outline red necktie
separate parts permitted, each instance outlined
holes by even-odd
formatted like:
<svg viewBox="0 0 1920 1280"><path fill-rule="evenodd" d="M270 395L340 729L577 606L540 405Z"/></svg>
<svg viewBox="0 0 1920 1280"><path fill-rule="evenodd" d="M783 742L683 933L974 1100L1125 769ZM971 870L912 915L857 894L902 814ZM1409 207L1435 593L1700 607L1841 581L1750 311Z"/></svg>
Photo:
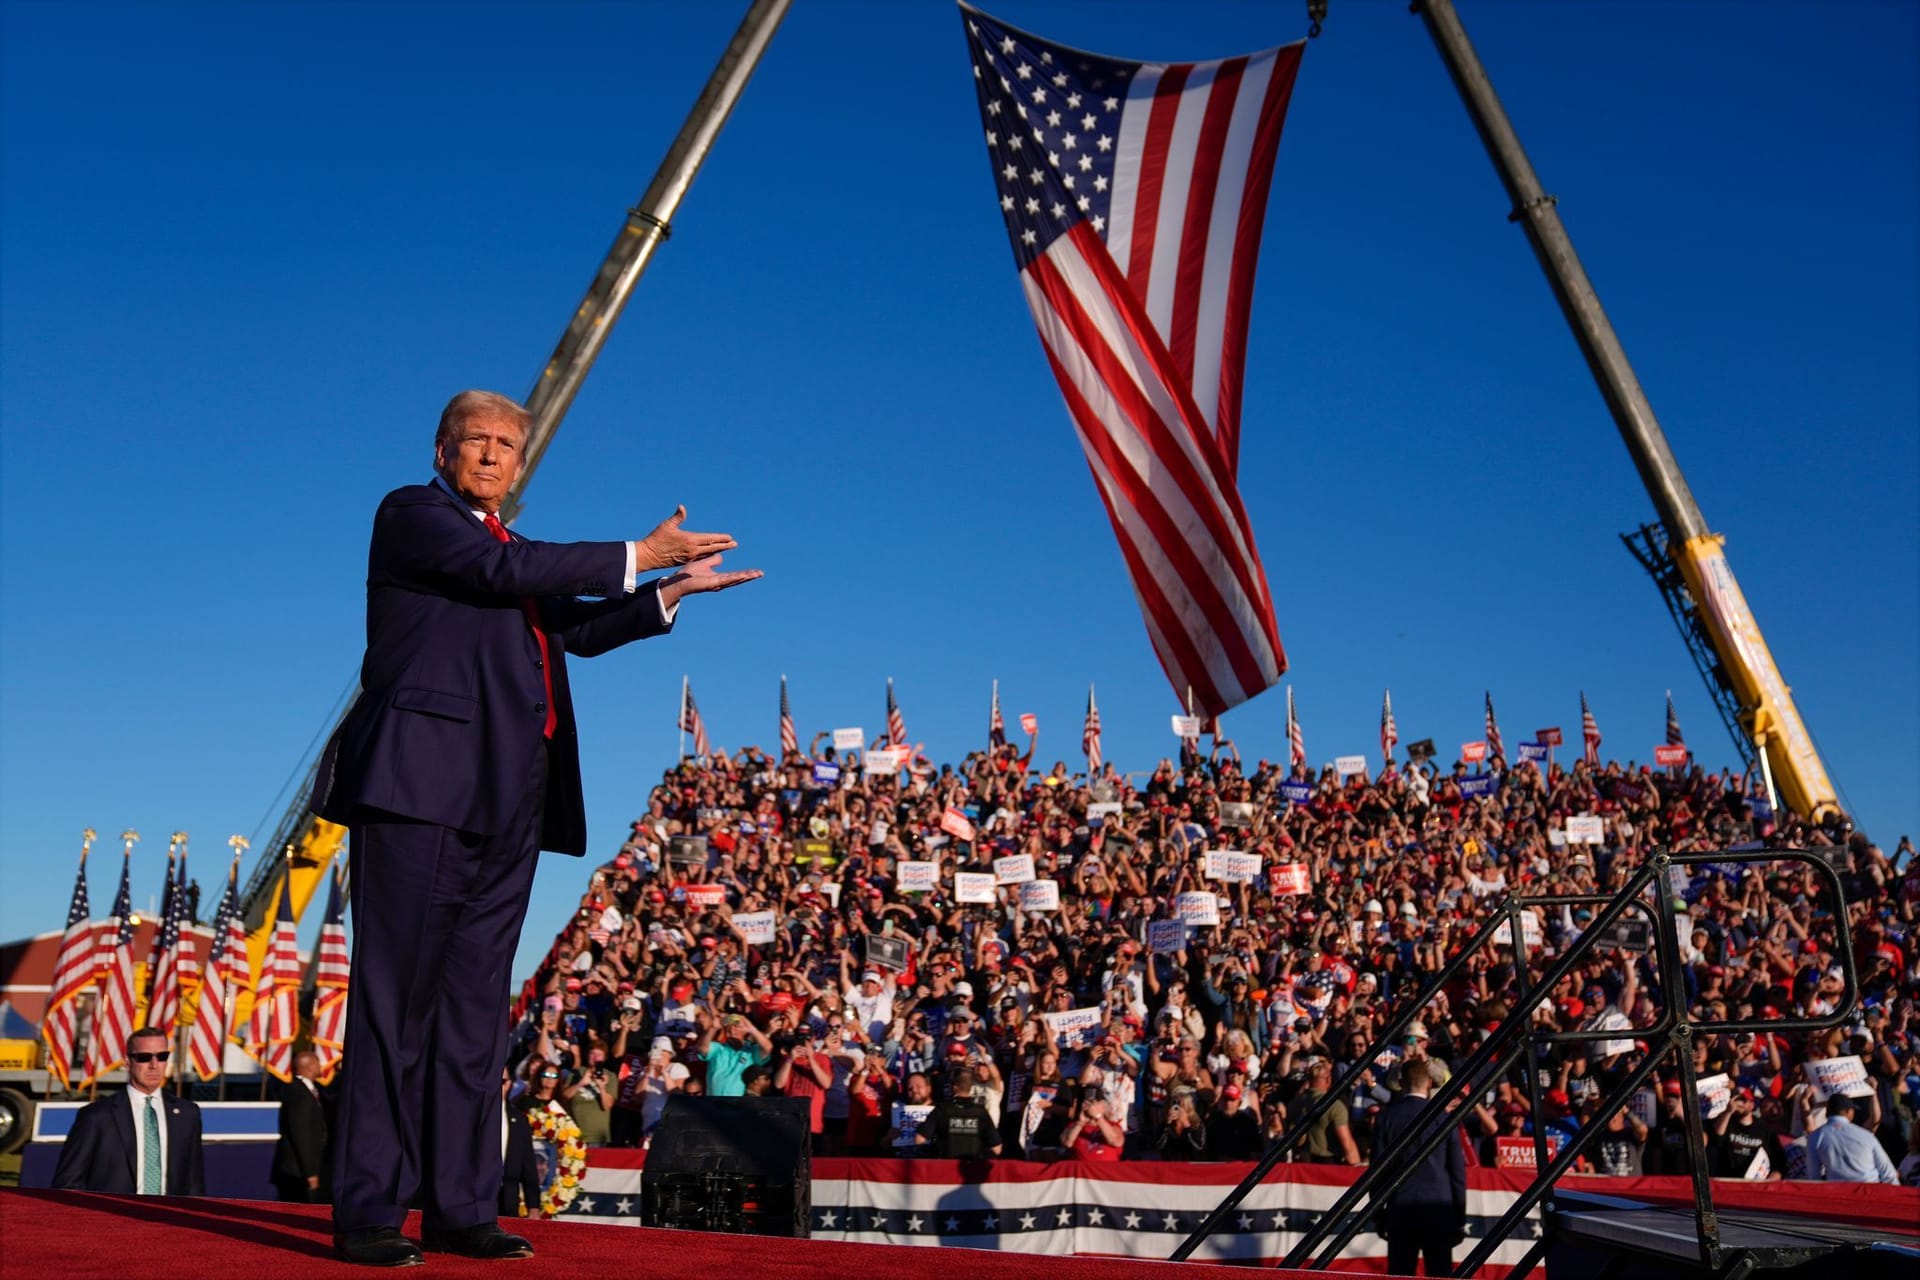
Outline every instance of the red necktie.
<svg viewBox="0 0 1920 1280"><path fill-rule="evenodd" d="M551 740L557 724L557 713L553 694L551 670L549 660L548 640L540 624L536 607L532 600L522 598L521 607L538 646L545 691L545 706L546 716L543 733L546 738ZM508 532L493 512L483 515L483 524L497 540L503 543L511 542Z"/></svg>

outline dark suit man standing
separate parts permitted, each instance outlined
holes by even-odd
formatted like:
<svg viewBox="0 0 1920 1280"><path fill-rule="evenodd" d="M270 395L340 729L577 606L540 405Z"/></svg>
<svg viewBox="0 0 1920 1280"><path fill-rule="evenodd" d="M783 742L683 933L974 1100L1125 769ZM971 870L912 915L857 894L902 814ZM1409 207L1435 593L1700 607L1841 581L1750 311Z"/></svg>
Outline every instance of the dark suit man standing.
<svg viewBox="0 0 1920 1280"><path fill-rule="evenodd" d="M545 543L509 535L496 516L520 473L530 416L507 396L468 390L447 404L435 437L435 479L388 493L375 514L369 553L367 635L360 696L324 754L314 790L316 813L351 828L354 981L335 1120L332 1194L336 1250L350 1262L387 1266L416 1265L422 1253L398 1231L411 1204L424 1209L426 1247L484 1259L529 1256L530 1245L497 1225L502 1148L494 1080L504 1061L509 972L541 848L581 856L586 840L575 723L565 661L669 631L684 597L753 581L759 572L718 572L719 553L736 545L729 536L683 531L684 508L639 541ZM669 576L641 585L636 574L677 566Z"/></svg>
<svg viewBox="0 0 1920 1280"><path fill-rule="evenodd" d="M310 1050L296 1054L292 1064L292 1079L282 1088L279 1116L279 1138L273 1159L272 1176L281 1201L314 1202L321 1200L322 1171L327 1142L327 1121L318 1090L319 1056Z"/></svg>
<svg viewBox="0 0 1920 1280"><path fill-rule="evenodd" d="M168 1035L152 1027L137 1030L127 1040L129 1085L125 1092L101 1097L80 1110L62 1147L52 1182L53 1188L118 1194L199 1196L205 1194L201 1116L192 1100L162 1095L170 1055Z"/></svg>
<svg viewBox="0 0 1920 1280"><path fill-rule="evenodd" d="M542 1191L529 1123L524 1109L513 1104L507 1097L512 1078L509 1073L503 1072L501 1086L501 1106L504 1129L503 1154L503 1175L499 1196L499 1217L521 1217L523 1206L527 1217L539 1217L542 1207Z"/></svg>
<svg viewBox="0 0 1920 1280"><path fill-rule="evenodd" d="M1438 1123L1448 1130L1436 1148L1420 1162L1380 1210L1378 1221L1388 1244L1388 1273L1398 1275L1417 1275L1419 1259L1424 1257L1427 1276L1452 1275L1452 1248L1462 1238L1466 1208L1465 1159L1456 1124L1447 1119L1422 1121L1421 1114L1428 1102L1431 1088L1428 1060L1412 1058L1403 1069L1404 1092L1381 1109L1376 1119L1372 1143L1376 1161L1406 1132Z"/></svg>

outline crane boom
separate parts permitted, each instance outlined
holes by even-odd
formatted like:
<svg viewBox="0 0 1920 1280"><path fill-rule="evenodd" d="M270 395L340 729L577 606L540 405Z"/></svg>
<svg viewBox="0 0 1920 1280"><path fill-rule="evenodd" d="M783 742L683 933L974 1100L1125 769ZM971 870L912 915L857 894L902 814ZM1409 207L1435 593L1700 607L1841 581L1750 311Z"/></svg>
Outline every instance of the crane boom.
<svg viewBox="0 0 1920 1280"><path fill-rule="evenodd" d="M1691 645L1708 645L1719 661L1699 664L1716 699L1736 706L1742 754L1761 763L1771 792L1776 786L1792 810L1813 819L1839 808L1836 792L1725 556L1722 537L1710 530L1557 212L1557 200L1543 190L1450 0L1416 0L1415 4L1513 204L1511 219L1521 224L1562 309L1660 518L1665 551L1680 580L1661 584L1670 593L1683 587L1687 598L1673 611ZM1663 568L1641 558L1660 582Z"/></svg>
<svg viewBox="0 0 1920 1280"><path fill-rule="evenodd" d="M503 505L503 516L511 522L527 485L658 244L670 235L672 218L789 7L792 0L753 0L640 201L631 210L554 352L526 399L532 419L523 467ZM256 974L272 934L272 913L282 886L291 897L294 916L300 919L345 843L347 830L307 811L318 755L306 765L305 777L248 880L243 900L252 970ZM352 697L320 743L324 743L352 707Z"/></svg>

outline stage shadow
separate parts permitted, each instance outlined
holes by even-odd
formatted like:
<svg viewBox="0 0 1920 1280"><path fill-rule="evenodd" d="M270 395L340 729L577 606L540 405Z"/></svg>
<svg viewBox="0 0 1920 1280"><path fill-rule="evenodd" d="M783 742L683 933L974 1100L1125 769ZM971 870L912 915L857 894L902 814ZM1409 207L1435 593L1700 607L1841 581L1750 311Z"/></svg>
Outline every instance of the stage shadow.
<svg viewBox="0 0 1920 1280"><path fill-rule="evenodd" d="M259 1213L257 1202L219 1202L180 1197L128 1197L62 1192L60 1199L71 1206L120 1218L198 1231L227 1240L238 1240L299 1255L330 1260L335 1256L331 1248L330 1225L324 1218L302 1216L268 1208ZM257 1224L252 1218L272 1218L309 1233L304 1235ZM198 1207L219 1203L245 1205L245 1217ZM36 1198L34 1191L24 1190L14 1194Z"/></svg>
<svg viewBox="0 0 1920 1280"><path fill-rule="evenodd" d="M989 1180L992 1164L985 1160L958 1161L959 1185L943 1193L936 1201L936 1216L941 1220L952 1220L957 1226L949 1234L968 1237L965 1247L985 1251L998 1251L1004 1249L995 1208L983 1185Z"/></svg>

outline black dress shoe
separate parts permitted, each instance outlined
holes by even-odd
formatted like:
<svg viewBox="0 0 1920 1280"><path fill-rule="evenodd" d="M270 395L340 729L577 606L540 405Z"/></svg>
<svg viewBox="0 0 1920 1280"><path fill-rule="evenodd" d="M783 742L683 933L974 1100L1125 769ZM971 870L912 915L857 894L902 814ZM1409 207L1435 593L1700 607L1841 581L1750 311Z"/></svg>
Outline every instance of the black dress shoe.
<svg viewBox="0 0 1920 1280"><path fill-rule="evenodd" d="M359 1265L383 1267L399 1267L416 1266L424 1263L424 1257L419 1247L401 1233L396 1227L378 1227L337 1233L334 1238L335 1251L345 1261Z"/></svg>
<svg viewBox="0 0 1920 1280"><path fill-rule="evenodd" d="M461 1229L428 1230L423 1232L422 1243L427 1250L454 1254L475 1259L490 1260L532 1257L533 1249L529 1241L505 1231L496 1223L489 1222Z"/></svg>

